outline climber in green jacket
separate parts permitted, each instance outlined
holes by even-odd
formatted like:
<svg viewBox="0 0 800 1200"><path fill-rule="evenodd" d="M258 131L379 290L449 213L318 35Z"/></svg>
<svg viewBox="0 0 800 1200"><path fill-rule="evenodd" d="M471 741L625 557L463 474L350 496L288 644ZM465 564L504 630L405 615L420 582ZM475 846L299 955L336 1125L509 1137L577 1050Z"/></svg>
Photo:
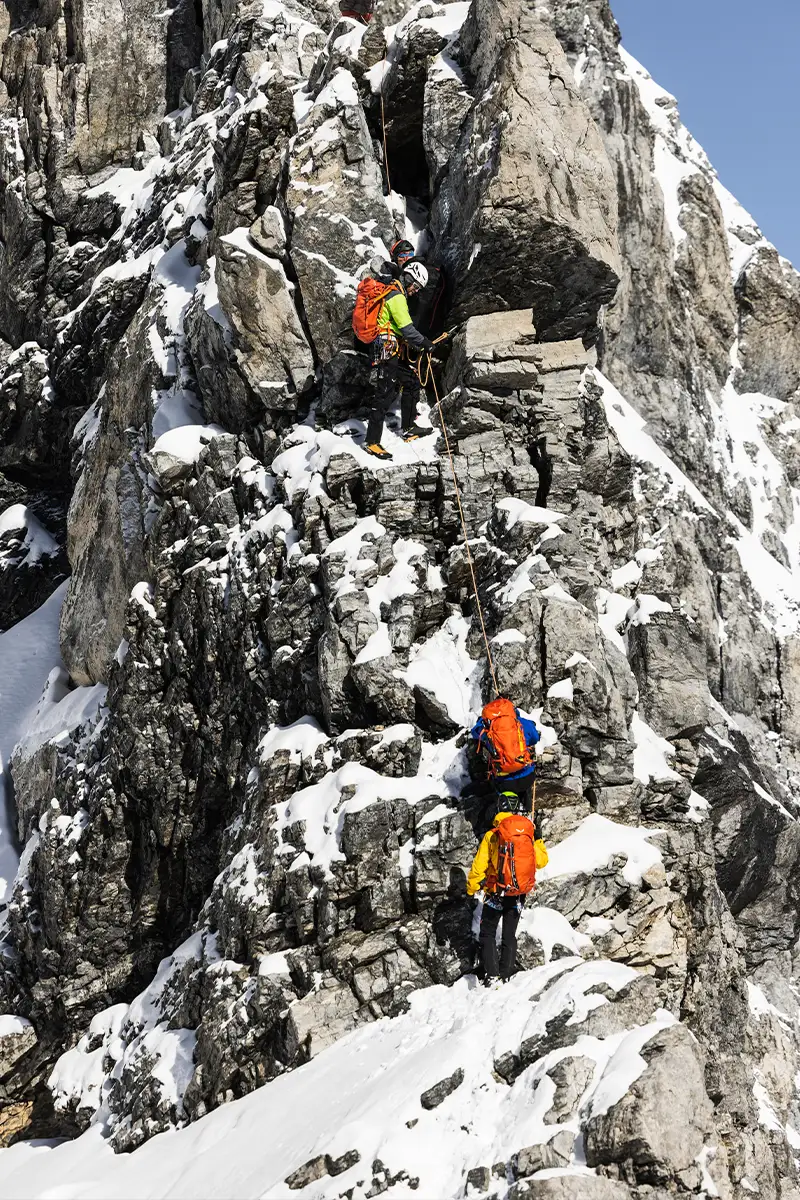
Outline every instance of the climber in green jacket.
<svg viewBox="0 0 800 1200"><path fill-rule="evenodd" d="M392 455L380 444L385 415L399 395L401 410L401 436L405 442L433 433L432 429L419 426L415 421L421 386L412 355L432 352L434 343L415 328L409 315L408 297L425 287L428 281L427 269L417 261L408 265L385 298L377 322L378 331L372 346L372 365L376 372L374 400L368 423L365 447L369 453L381 459L391 459Z"/></svg>

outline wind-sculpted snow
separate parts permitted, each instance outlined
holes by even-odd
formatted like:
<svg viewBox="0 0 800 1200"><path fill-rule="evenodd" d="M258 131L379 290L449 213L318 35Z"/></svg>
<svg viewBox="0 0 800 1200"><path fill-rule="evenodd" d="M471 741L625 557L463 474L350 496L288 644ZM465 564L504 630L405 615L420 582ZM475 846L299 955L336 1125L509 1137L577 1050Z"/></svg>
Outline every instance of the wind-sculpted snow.
<svg viewBox="0 0 800 1200"><path fill-rule="evenodd" d="M798 1011L791 966L800 931L795 783L800 739L796 452L797 277L720 184L668 96L621 50L605 0L404 6L385 0L366 30L325 5L204 3L204 54L191 6L176 5L163 40L148 43L145 96L161 87L178 107L152 106L132 152L114 117L94 151L105 164L91 177L82 122L50 156L39 139L75 126L74 111L43 110L34 80L73 53L69 21L19 27L4 43L2 338L0 453L2 639L20 686L9 690L3 765L10 754L20 866L4 913L0 1032L0 1141L73 1136L72 1145L19 1144L0 1153L0 1195L252 1195L590 1197L796 1197ZM519 974L499 993L476 985L474 940L481 918L464 897L465 874L495 807L484 773L463 738L493 687L462 533L464 519L496 681L538 725L536 817L552 856L520 921ZM418 413L429 436L406 444L389 416L384 464L363 450L371 387L368 361L349 336L356 282L401 234L451 268L459 330ZM45 656L60 614L60 650L37 676L28 636L46 622ZM81 80L105 71L90 2ZM148 14L137 13L124 37L146 36ZM54 214L45 235L38 179Z"/></svg>

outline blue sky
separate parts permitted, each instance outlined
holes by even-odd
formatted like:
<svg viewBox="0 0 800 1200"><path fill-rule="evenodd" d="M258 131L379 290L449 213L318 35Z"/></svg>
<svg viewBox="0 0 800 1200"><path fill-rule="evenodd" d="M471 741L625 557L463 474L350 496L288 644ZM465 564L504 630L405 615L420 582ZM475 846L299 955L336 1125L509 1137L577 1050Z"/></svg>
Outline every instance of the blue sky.
<svg viewBox="0 0 800 1200"><path fill-rule="evenodd" d="M800 268L800 0L631 0L610 0L627 50L643 64L656 81L677 96L683 121L708 154L724 184L752 214L768 238Z"/></svg>

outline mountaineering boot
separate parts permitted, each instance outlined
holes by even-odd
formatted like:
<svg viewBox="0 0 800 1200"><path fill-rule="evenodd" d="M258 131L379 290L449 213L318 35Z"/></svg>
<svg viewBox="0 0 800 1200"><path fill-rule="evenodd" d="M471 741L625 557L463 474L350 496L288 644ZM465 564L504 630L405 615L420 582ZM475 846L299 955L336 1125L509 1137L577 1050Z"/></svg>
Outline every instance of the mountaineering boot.
<svg viewBox="0 0 800 1200"><path fill-rule="evenodd" d="M366 452L379 459L384 460L391 460L394 456L382 447L378 442L365 446Z"/></svg>
<svg viewBox="0 0 800 1200"><path fill-rule="evenodd" d="M415 423L406 429L402 430L401 435L402 440L406 442L412 441L429 435L433 433L433 429L422 427Z"/></svg>

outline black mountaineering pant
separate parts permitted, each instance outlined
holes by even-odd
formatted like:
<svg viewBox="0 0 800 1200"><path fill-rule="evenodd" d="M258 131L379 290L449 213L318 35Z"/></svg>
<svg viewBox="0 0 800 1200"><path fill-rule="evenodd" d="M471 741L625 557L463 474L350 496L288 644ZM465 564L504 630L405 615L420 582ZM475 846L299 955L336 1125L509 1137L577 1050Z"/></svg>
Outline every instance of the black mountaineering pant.
<svg viewBox="0 0 800 1200"><path fill-rule="evenodd" d="M484 903L482 912L479 942L481 967L486 980L499 976L503 979L509 979L514 972L516 957L516 933L525 897L514 896L504 897L490 896ZM501 918L503 923L499 966L496 942L497 928ZM502 907L494 908L495 903Z"/></svg>
<svg viewBox="0 0 800 1200"><path fill-rule="evenodd" d="M401 408L401 429L408 429L415 421L420 393L420 385L418 377L406 364L395 357L379 363L375 369L375 390L373 407L370 413L366 438L366 445L380 443L382 437L385 415L400 394Z"/></svg>

